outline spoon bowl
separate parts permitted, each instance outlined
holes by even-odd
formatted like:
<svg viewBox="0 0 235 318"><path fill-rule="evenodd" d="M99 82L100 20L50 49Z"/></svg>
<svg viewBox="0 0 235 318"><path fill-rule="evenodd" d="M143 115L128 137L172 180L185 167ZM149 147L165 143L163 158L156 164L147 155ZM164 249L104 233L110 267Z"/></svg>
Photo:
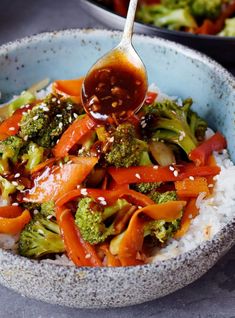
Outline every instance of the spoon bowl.
<svg viewBox="0 0 235 318"><path fill-rule="evenodd" d="M129 6L126 22L121 42L116 47L106 54L94 64L88 72L84 80L82 90L82 102L87 113L94 119L101 122L116 123L123 121L130 117L141 108L144 102L146 95L148 86L147 73L144 64L132 46L132 36L134 19L138 0L131 0Z"/></svg>

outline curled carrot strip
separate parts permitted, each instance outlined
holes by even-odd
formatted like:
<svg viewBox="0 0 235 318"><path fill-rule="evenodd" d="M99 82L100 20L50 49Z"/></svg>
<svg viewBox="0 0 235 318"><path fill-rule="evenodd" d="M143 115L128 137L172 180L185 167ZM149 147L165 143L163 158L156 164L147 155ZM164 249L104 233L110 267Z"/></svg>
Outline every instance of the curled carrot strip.
<svg viewBox="0 0 235 318"><path fill-rule="evenodd" d="M181 198L188 197L197 197L200 193L204 192L207 196L209 193L209 189L207 183L207 179L202 177L197 177L199 178L191 179L185 179L181 181L177 181L175 182L175 186L177 194L177 196Z"/></svg>
<svg viewBox="0 0 235 318"><path fill-rule="evenodd" d="M96 199L99 197L104 197L106 201L110 204L114 203L118 198L125 198L127 201L137 205L145 206L149 205L153 205L154 203L150 198L145 195L133 190L130 190L125 187L122 187L118 190L113 190L115 191L110 190L94 189L88 189L90 188L85 189L85 194ZM66 193L57 200L56 204L59 206L65 205L68 202L82 195L81 190L82 189L77 189Z"/></svg>
<svg viewBox="0 0 235 318"><path fill-rule="evenodd" d="M138 216L142 213L155 220L162 220L171 221L176 219L181 216L181 212L187 202L183 201L170 201L165 203L155 205L147 206L136 211L132 217L123 237L120 246L118 255L121 262L122 266L126 266L135 265L141 262L137 259L137 255L142 249L144 237L144 227L145 221Z"/></svg>
<svg viewBox="0 0 235 318"><path fill-rule="evenodd" d="M74 219L72 215L70 210L63 207L56 207L56 218L62 234L66 250L69 258L73 261L75 265L80 266L102 266L102 263L98 257L93 247L88 243L83 240L79 231L75 224Z"/></svg>
<svg viewBox="0 0 235 318"><path fill-rule="evenodd" d="M12 218L0 218L0 233L9 234L16 234L22 231L24 227L31 219L30 213L28 210L24 210L22 214L16 217Z"/></svg>
<svg viewBox="0 0 235 318"><path fill-rule="evenodd" d="M63 93L70 96L74 96L81 97L81 93L82 85L84 78L85 77L81 77L81 78L65 80L58 80L54 82L53 87L54 89L60 93Z"/></svg>
<svg viewBox="0 0 235 318"><path fill-rule="evenodd" d="M81 157L76 160L74 159L72 163L68 163L61 166L56 166L51 169L46 169L39 175L34 179L34 184L33 188L28 191L24 198L25 201L34 202L47 202L51 200L56 200L66 193L76 188L86 177L91 171L95 165L97 163L98 159L94 157Z"/></svg>
<svg viewBox="0 0 235 318"><path fill-rule="evenodd" d="M71 148L79 142L81 138L87 134L91 129L95 127L96 123L87 115L85 115L82 119L78 118L73 122L63 134L59 140L59 141L53 149L53 153L55 157L59 157L58 158L67 156Z"/></svg>
<svg viewBox="0 0 235 318"><path fill-rule="evenodd" d="M192 219L196 217L198 214L199 210L196 206L196 199L194 198L190 200L184 210L184 212L181 220L180 229L176 232L174 237L177 238L183 237L188 230Z"/></svg>
<svg viewBox="0 0 235 318"><path fill-rule="evenodd" d="M9 206L4 206L0 207L0 218L14 218L20 216L22 213L22 208L18 206L14 206L13 205Z"/></svg>
<svg viewBox="0 0 235 318"><path fill-rule="evenodd" d="M105 265L109 267L116 267L121 266L121 264L117 256L115 256L111 253L109 249L108 244L105 243L101 245L100 248L104 253L106 257L106 263Z"/></svg>

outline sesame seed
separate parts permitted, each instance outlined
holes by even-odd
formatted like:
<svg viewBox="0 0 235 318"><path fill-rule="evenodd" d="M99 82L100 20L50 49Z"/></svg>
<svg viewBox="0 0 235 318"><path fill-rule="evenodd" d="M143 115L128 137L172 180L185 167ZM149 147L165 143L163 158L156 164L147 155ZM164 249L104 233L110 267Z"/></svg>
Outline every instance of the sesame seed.
<svg viewBox="0 0 235 318"><path fill-rule="evenodd" d="M141 179L141 178L140 174L136 173L135 176L136 178Z"/></svg>
<svg viewBox="0 0 235 318"><path fill-rule="evenodd" d="M99 204L103 205L107 205L107 202L103 200L99 202L101 203Z"/></svg>
<svg viewBox="0 0 235 318"><path fill-rule="evenodd" d="M80 189L81 187L81 185L77 185L77 189Z"/></svg>
<svg viewBox="0 0 235 318"><path fill-rule="evenodd" d="M35 215L39 213L40 212L36 209L34 210L33 211L34 216Z"/></svg>
<svg viewBox="0 0 235 318"><path fill-rule="evenodd" d="M62 169L63 165L63 164L60 160L59 165Z"/></svg>
<svg viewBox="0 0 235 318"><path fill-rule="evenodd" d="M84 150L83 146L82 148L78 150L78 154L82 154Z"/></svg>
<svg viewBox="0 0 235 318"><path fill-rule="evenodd" d="M77 118L79 116L75 113L73 114L74 118Z"/></svg>
<svg viewBox="0 0 235 318"><path fill-rule="evenodd" d="M28 135L26 135L26 137L25 135L23 139L26 141L28 140Z"/></svg>
<svg viewBox="0 0 235 318"><path fill-rule="evenodd" d="M82 190L81 188L81 194L84 195L88 195L87 189L83 188Z"/></svg>
<svg viewBox="0 0 235 318"><path fill-rule="evenodd" d="M178 171L176 170L175 169L173 173L176 178L178 175Z"/></svg>
<svg viewBox="0 0 235 318"><path fill-rule="evenodd" d="M18 206L20 204L16 202L15 202L11 204L13 205L11 206Z"/></svg>
<svg viewBox="0 0 235 318"><path fill-rule="evenodd" d="M49 108L47 107L43 107L43 109L45 112L49 111Z"/></svg>
<svg viewBox="0 0 235 318"><path fill-rule="evenodd" d="M72 121L72 117L68 117L70 118L68 120L70 124Z"/></svg>
<svg viewBox="0 0 235 318"><path fill-rule="evenodd" d="M22 115L26 115L28 113L26 112L22 112Z"/></svg>
<svg viewBox="0 0 235 318"><path fill-rule="evenodd" d="M57 114L56 117L62 117L62 114Z"/></svg>
<svg viewBox="0 0 235 318"><path fill-rule="evenodd" d="M188 217L190 218L188 219L192 219L193 217L191 213Z"/></svg>
<svg viewBox="0 0 235 318"><path fill-rule="evenodd" d="M98 197L97 199L101 201L105 201L105 198L103 197Z"/></svg>
<svg viewBox="0 0 235 318"><path fill-rule="evenodd" d="M215 186L213 184L209 184L208 187L211 188Z"/></svg>
<svg viewBox="0 0 235 318"><path fill-rule="evenodd" d="M155 165L154 164L153 169L157 170L159 167L160 166Z"/></svg>
<svg viewBox="0 0 235 318"><path fill-rule="evenodd" d="M61 104L61 101L59 100L58 99L57 104Z"/></svg>
<svg viewBox="0 0 235 318"><path fill-rule="evenodd" d="M60 140L58 139L56 142L56 144L58 144Z"/></svg>
<svg viewBox="0 0 235 318"><path fill-rule="evenodd" d="M19 185L18 182L14 181L12 181L12 185L17 186Z"/></svg>
<svg viewBox="0 0 235 318"><path fill-rule="evenodd" d="M170 166L169 165L169 170L174 171L174 167Z"/></svg>
<svg viewBox="0 0 235 318"><path fill-rule="evenodd" d="M193 181L194 179L194 177L193 176L189 176L189 179Z"/></svg>
<svg viewBox="0 0 235 318"><path fill-rule="evenodd" d="M33 119L34 121L38 119L39 116L37 115L33 117Z"/></svg>
<svg viewBox="0 0 235 318"><path fill-rule="evenodd" d="M113 136L109 138L109 142L112 142L110 143L114 142L114 136Z"/></svg>
<svg viewBox="0 0 235 318"><path fill-rule="evenodd" d="M52 102L56 102L57 100L54 96L52 99Z"/></svg>
<svg viewBox="0 0 235 318"><path fill-rule="evenodd" d="M17 128L14 127L9 127L9 131L13 131Z"/></svg>
<svg viewBox="0 0 235 318"><path fill-rule="evenodd" d="M180 132L179 141L182 141L185 137L186 135L184 131L182 131Z"/></svg>
<svg viewBox="0 0 235 318"><path fill-rule="evenodd" d="M85 257L87 259L91 257L91 254L86 254Z"/></svg>
<svg viewBox="0 0 235 318"><path fill-rule="evenodd" d="M142 207L143 206L138 206L138 209L141 209Z"/></svg>
<svg viewBox="0 0 235 318"><path fill-rule="evenodd" d="M148 125L145 123L141 125L142 127L143 128L144 128Z"/></svg>
<svg viewBox="0 0 235 318"><path fill-rule="evenodd" d="M48 215L47 218L49 221L52 217L53 219L53 215Z"/></svg>
<svg viewBox="0 0 235 318"><path fill-rule="evenodd" d="M61 121L58 126L60 130L61 129L63 128L63 123Z"/></svg>
<svg viewBox="0 0 235 318"><path fill-rule="evenodd" d="M38 228L38 233L44 235L44 234L43 230L39 229Z"/></svg>
<svg viewBox="0 0 235 318"><path fill-rule="evenodd" d="M14 176L15 178L19 178L20 177L20 173L16 173Z"/></svg>

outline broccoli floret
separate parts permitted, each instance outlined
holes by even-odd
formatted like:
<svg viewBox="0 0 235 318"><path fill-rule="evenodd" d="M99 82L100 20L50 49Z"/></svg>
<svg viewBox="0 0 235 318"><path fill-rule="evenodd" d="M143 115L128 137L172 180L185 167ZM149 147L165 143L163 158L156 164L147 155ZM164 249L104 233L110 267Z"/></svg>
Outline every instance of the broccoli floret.
<svg viewBox="0 0 235 318"><path fill-rule="evenodd" d="M222 36L235 37L235 16L234 18L228 19L227 18L225 22L225 26L224 28L219 34L219 36Z"/></svg>
<svg viewBox="0 0 235 318"><path fill-rule="evenodd" d="M42 215L43 214L37 213L33 218L24 228L20 235L19 242L18 251L20 255L30 258L38 259L51 254L63 253L65 250L63 241L60 235L60 230L58 225L55 220L49 219Z"/></svg>
<svg viewBox="0 0 235 318"><path fill-rule="evenodd" d="M55 203L53 201L50 201L42 203L41 208L41 209L40 213L46 217L51 217L51 216L55 217L56 216L55 213Z"/></svg>
<svg viewBox="0 0 235 318"><path fill-rule="evenodd" d="M32 108L32 110L28 110L26 114L23 115L21 120L20 123L20 134L24 140L30 140L36 137L42 133L43 129L49 125L50 120L48 112L44 112L44 107L41 107L41 105L37 105Z"/></svg>
<svg viewBox="0 0 235 318"><path fill-rule="evenodd" d="M152 191L149 195L150 198L157 204L159 204L164 203L169 201L173 201L177 200L177 198L176 191L169 191L162 193L161 193L157 191Z"/></svg>
<svg viewBox="0 0 235 318"><path fill-rule="evenodd" d="M155 221L151 221L146 224L144 230L144 235L145 237L150 235L153 238L161 243L163 243L170 239L178 229L180 225L180 220L175 220L171 222L167 222L163 220L158 220L160 221L153 220Z"/></svg>
<svg viewBox="0 0 235 318"><path fill-rule="evenodd" d="M39 212L41 209L41 205L40 203L30 202L24 202L21 204L23 208L28 210L32 213L34 213L34 211L35 211Z"/></svg>
<svg viewBox="0 0 235 318"><path fill-rule="evenodd" d="M10 117L17 109L18 109L22 106L32 103L35 99L35 97L32 93L28 91L25 91L21 93L21 95L11 102L8 106L8 111Z"/></svg>
<svg viewBox="0 0 235 318"><path fill-rule="evenodd" d="M119 125L113 135L113 141L111 147L105 155L105 159L108 164L117 167L128 167L140 164L142 157L143 152L147 151L147 145L144 141L137 139L137 138L134 126L128 123L124 123Z"/></svg>
<svg viewBox="0 0 235 318"><path fill-rule="evenodd" d="M44 148L39 146L33 142L29 142L29 143L26 150L27 152L22 156L22 160L28 161L25 167L27 171L30 171L36 166L43 161L43 158Z"/></svg>
<svg viewBox="0 0 235 318"><path fill-rule="evenodd" d="M47 148L53 147L58 139L67 128L77 117L77 116L83 112L82 108L78 105L74 103L69 99L65 99L63 96L56 94L49 94L43 102L36 105L33 109L28 111L22 118L20 125L20 135L25 139L30 140L34 142L40 146Z"/></svg>
<svg viewBox="0 0 235 318"><path fill-rule="evenodd" d="M222 6L223 0L191 0L190 3L190 8L192 15L198 18L202 18L215 19L220 15Z"/></svg>
<svg viewBox="0 0 235 318"><path fill-rule="evenodd" d="M163 243L173 236L173 235L177 230L179 227L180 223L180 219L178 219L171 222L167 222L163 220L155 221L157 220L151 221L149 221L145 226L144 232L146 236L150 235L162 243ZM156 191L150 194L149 197L157 204L165 203L165 202L177 200L177 196L175 191L168 191L164 193L160 193Z"/></svg>
<svg viewBox="0 0 235 318"><path fill-rule="evenodd" d="M9 171L9 160L14 163L16 163L17 162L20 150L21 150L25 143L24 142L22 139L16 136L11 136L6 139L0 142L0 173L4 173L8 171Z"/></svg>
<svg viewBox="0 0 235 318"><path fill-rule="evenodd" d="M5 104L5 105L0 107L0 119L2 120L6 119L12 115L16 110L22 106L27 105L34 101L35 100L35 96L30 92L28 91L24 91L15 99L9 102L9 104Z"/></svg>
<svg viewBox="0 0 235 318"><path fill-rule="evenodd" d="M17 188L16 185L12 184L13 183L7 180L7 179L2 177L1 175L0 177L0 186L2 199L10 201L9 200L9 196L15 192L16 192Z"/></svg>
<svg viewBox="0 0 235 318"><path fill-rule="evenodd" d="M115 229L112 222L110 225L110 218L123 209L131 205L126 200L122 199L118 199L114 205L105 208L99 204L98 204L91 198L86 197L80 200L77 211L75 217L75 222L79 229L84 240L92 244L97 244L103 242L111 235L115 235Z"/></svg>
<svg viewBox="0 0 235 318"><path fill-rule="evenodd" d="M183 106L179 106L176 102L170 100L166 100L162 102L158 102L143 108L147 121L151 116L151 127L145 129L150 129L152 140L159 140L176 144L182 148L188 155L192 149L193 149L197 146L198 142L204 139L205 131L207 127L207 123L202 119L194 112L190 108L192 104L192 99L188 99L183 102Z"/></svg>
<svg viewBox="0 0 235 318"><path fill-rule="evenodd" d="M132 186L134 190L142 193L145 194L149 193L156 190L161 184L161 182L148 182L144 183L141 183L133 184L133 186Z"/></svg>
<svg viewBox="0 0 235 318"><path fill-rule="evenodd" d="M161 0L161 4L167 7L168 8L174 9L179 8L183 8L187 7L190 3L191 0Z"/></svg>
<svg viewBox="0 0 235 318"><path fill-rule="evenodd" d="M197 23L191 14L189 8L184 8L172 9L162 5L156 4L158 5L145 5L141 6L137 14L137 18L143 22L153 24L159 27L165 27L172 30L179 30L183 28L193 28L197 27Z"/></svg>
<svg viewBox="0 0 235 318"><path fill-rule="evenodd" d="M28 210L32 213L34 213L34 211L36 211L45 217L51 217L51 216L55 217L55 204L53 201L49 201L41 204L40 203L30 202L23 202L22 204L23 208Z"/></svg>

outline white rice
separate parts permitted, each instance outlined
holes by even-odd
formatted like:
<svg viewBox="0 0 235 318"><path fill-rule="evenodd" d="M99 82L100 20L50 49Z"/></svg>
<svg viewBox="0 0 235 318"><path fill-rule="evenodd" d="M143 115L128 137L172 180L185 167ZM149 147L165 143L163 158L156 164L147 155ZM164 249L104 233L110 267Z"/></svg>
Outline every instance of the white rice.
<svg viewBox="0 0 235 318"><path fill-rule="evenodd" d="M158 250L155 257L152 258L151 262L156 262L174 257L195 248L204 241L212 239L215 234L219 231L235 217L235 167L230 159L226 150L224 150L221 154L217 153L213 153L217 162L217 165L221 167L221 173L215 177L215 184L213 192L213 196L206 198L204 194L200 194L196 203L200 205L199 215L192 220L189 230L183 237L177 240L173 239L169 241L166 247Z"/></svg>

